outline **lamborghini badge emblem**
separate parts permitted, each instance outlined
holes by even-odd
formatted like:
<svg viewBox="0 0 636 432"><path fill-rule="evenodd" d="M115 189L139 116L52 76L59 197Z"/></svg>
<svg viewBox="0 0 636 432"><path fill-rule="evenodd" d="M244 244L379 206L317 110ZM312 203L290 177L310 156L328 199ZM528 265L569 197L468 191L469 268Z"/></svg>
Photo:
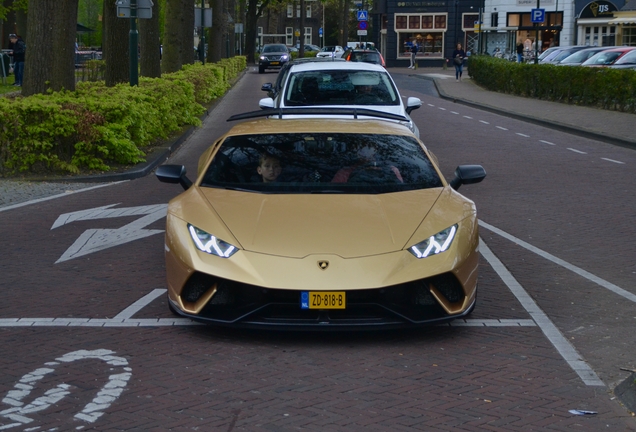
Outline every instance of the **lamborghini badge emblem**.
<svg viewBox="0 0 636 432"><path fill-rule="evenodd" d="M328 268L329 264L329 262L327 261L320 261L319 260L318 265L321 270L326 270Z"/></svg>

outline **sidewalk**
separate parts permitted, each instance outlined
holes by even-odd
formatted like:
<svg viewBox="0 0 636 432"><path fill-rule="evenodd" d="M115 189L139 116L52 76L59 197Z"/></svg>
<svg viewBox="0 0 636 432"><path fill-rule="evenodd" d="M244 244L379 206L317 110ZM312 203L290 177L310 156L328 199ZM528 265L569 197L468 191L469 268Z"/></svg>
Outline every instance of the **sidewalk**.
<svg viewBox="0 0 636 432"><path fill-rule="evenodd" d="M636 149L636 115L631 114L519 97L485 90L477 85L469 78L467 69L465 70L461 82L456 82L454 68L421 68L414 70L403 68L387 68L392 75L403 73L420 78L434 80L437 90L442 98L511 117L592 139Z"/></svg>

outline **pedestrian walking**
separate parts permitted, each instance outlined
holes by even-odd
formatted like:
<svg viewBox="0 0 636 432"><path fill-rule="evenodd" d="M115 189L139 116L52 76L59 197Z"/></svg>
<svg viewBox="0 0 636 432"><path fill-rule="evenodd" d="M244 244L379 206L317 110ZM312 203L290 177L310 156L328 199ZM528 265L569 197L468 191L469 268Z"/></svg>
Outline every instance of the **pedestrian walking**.
<svg viewBox="0 0 636 432"><path fill-rule="evenodd" d="M457 43L456 48L452 54L452 58L456 73L456 81L461 81L463 70L463 64L466 54L462 47L462 43Z"/></svg>
<svg viewBox="0 0 636 432"><path fill-rule="evenodd" d="M13 55L14 67L15 81L14 86L22 86L24 69L25 55L26 46L22 38L15 34L10 34L9 39L13 46L12 55Z"/></svg>
<svg viewBox="0 0 636 432"><path fill-rule="evenodd" d="M410 50L411 51L410 64L409 68L412 69L416 68L415 67L415 61L416 55L418 51L418 46L416 42L413 42Z"/></svg>
<svg viewBox="0 0 636 432"><path fill-rule="evenodd" d="M521 63L523 59L524 47L524 45L520 40L516 47L517 61L519 63Z"/></svg>

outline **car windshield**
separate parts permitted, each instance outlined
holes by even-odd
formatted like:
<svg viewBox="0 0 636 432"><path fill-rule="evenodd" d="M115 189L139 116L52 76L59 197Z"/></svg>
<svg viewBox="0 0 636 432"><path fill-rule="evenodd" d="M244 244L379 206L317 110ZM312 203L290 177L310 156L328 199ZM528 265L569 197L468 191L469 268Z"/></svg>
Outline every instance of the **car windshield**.
<svg viewBox="0 0 636 432"><path fill-rule="evenodd" d="M632 64L636 63L636 50L634 50L630 52L624 55L624 56L617 60L615 64Z"/></svg>
<svg viewBox="0 0 636 432"><path fill-rule="evenodd" d="M340 105L400 105L399 95L387 72L355 70L328 70L326 71L309 71L293 73L290 77L285 91L284 102L286 106Z"/></svg>
<svg viewBox="0 0 636 432"><path fill-rule="evenodd" d="M583 50L575 53L571 55L564 59L562 63L581 63L583 62L592 56L598 53L600 51L592 50Z"/></svg>
<svg viewBox="0 0 636 432"><path fill-rule="evenodd" d="M282 133L278 134L259 134L227 137L221 145L203 176L200 186L264 193L319 193L374 194L443 187L437 171L418 141L410 136L346 133Z"/></svg>
<svg viewBox="0 0 636 432"><path fill-rule="evenodd" d="M326 52L331 52L335 51L335 46L324 46L321 51Z"/></svg>
<svg viewBox="0 0 636 432"><path fill-rule="evenodd" d="M553 57L549 60L555 62L559 62L565 59L570 57L573 53L573 51L569 50L564 50L562 51L557 53L556 56Z"/></svg>
<svg viewBox="0 0 636 432"><path fill-rule="evenodd" d="M601 52L587 60L584 64L589 65L587 64L598 65L608 65L613 63L623 52L619 52L615 51L613 52Z"/></svg>
<svg viewBox="0 0 636 432"><path fill-rule="evenodd" d="M286 52L287 50L286 46L284 45L265 45L263 49L263 53L275 53Z"/></svg>

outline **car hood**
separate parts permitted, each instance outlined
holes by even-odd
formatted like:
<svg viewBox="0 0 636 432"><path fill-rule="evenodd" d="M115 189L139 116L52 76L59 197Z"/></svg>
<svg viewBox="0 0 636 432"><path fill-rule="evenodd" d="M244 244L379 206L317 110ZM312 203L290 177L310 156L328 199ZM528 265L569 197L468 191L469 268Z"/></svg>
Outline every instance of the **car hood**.
<svg viewBox="0 0 636 432"><path fill-rule="evenodd" d="M413 243L418 242L464 218L474 214L474 204L447 187L422 190L372 195L326 194L264 194L206 188L195 188L200 199L180 206L184 219L200 228L209 232L248 251L273 255L300 258L313 254L333 254L346 258L376 255L401 250ZM204 212L202 207L207 207L208 211ZM422 224L428 214L427 222Z"/></svg>

